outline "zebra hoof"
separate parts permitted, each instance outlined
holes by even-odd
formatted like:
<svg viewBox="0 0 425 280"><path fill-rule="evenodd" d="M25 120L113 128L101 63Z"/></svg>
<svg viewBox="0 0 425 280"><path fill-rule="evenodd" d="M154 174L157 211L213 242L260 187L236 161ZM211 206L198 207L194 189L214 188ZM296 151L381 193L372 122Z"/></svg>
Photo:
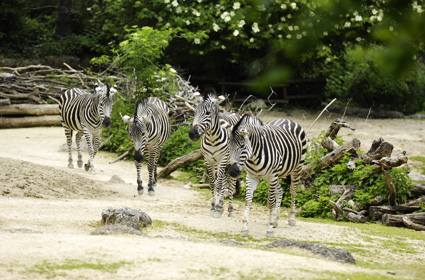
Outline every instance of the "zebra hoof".
<svg viewBox="0 0 425 280"><path fill-rule="evenodd" d="M235 217L236 216L234 211L230 211L232 212L229 212L228 217Z"/></svg>
<svg viewBox="0 0 425 280"><path fill-rule="evenodd" d="M95 175L96 173L94 169L92 169L88 172L92 175Z"/></svg>
<svg viewBox="0 0 425 280"><path fill-rule="evenodd" d="M216 218L220 218L222 214L221 212L217 211L211 211L211 213L212 217Z"/></svg>
<svg viewBox="0 0 425 280"><path fill-rule="evenodd" d="M272 238L274 235L274 231L272 230L267 230L266 235L267 238Z"/></svg>
<svg viewBox="0 0 425 280"><path fill-rule="evenodd" d="M296 224L296 220L295 219L293 220L288 220L288 224L291 226L295 226Z"/></svg>
<svg viewBox="0 0 425 280"><path fill-rule="evenodd" d="M241 237L245 237L248 236L249 230L242 230L240 235Z"/></svg>
<svg viewBox="0 0 425 280"><path fill-rule="evenodd" d="M151 188L148 190L148 194L151 196L155 196L155 192L153 188Z"/></svg>
<svg viewBox="0 0 425 280"><path fill-rule="evenodd" d="M74 166L71 162L69 165L68 163L68 168L73 169L74 167Z"/></svg>
<svg viewBox="0 0 425 280"><path fill-rule="evenodd" d="M85 171L89 171L90 167L88 164L84 164L84 167Z"/></svg>
<svg viewBox="0 0 425 280"><path fill-rule="evenodd" d="M83 164L83 162L82 161L78 161L77 163L79 168L82 168Z"/></svg>
<svg viewBox="0 0 425 280"><path fill-rule="evenodd" d="M145 194L144 193L144 189L140 189L139 191L138 189L138 194L141 195Z"/></svg>

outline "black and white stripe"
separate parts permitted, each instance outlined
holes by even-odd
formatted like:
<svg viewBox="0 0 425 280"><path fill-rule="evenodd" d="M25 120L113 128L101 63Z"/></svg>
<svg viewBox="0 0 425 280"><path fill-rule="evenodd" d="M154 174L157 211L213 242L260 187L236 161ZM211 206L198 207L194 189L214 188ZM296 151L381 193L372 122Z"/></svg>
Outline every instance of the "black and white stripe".
<svg viewBox="0 0 425 280"><path fill-rule="evenodd" d="M111 123L110 116L111 116L113 101L113 95L116 91L116 87L109 88L108 85L96 85L94 91L89 93L82 89L76 88L70 89L60 96L59 105L60 115L62 119L62 124L65 129L69 154L68 167L73 169L72 150L71 148L73 131L78 131L75 138L78 151L78 167L82 168L82 157L80 145L80 140L84 134L88 145L90 158L88 162L85 166L86 171L90 170L91 174L95 174L93 160L98 150L100 139L100 132L102 125L107 128Z"/></svg>
<svg viewBox="0 0 425 280"><path fill-rule="evenodd" d="M135 162L137 173L138 193L143 195L143 189L140 171L142 165L143 157L146 151L148 166L149 177L148 190L149 195L155 195L154 188L157 181L157 165L162 146L169 138L171 129L169 117L169 109L166 103L155 97L149 97L137 102L134 116L130 120L129 133L135 149Z"/></svg>
<svg viewBox="0 0 425 280"><path fill-rule="evenodd" d="M242 230L241 235L246 236L248 232L249 213L253 195L259 183L264 179L268 181L269 185L268 204L270 211L270 219L267 232L267 236L271 237L274 233L273 228L277 226L283 192L280 183L279 178L284 178L291 175L291 184L290 188L291 196L291 208L289 216L289 225L295 225L295 198L299 182L299 175L305 158L306 148L306 135L302 127L293 121L285 119L275 120L265 124L257 118L249 115L244 115L241 119L232 129L230 140L230 165L228 169L229 175L236 178L240 176L243 167L246 167L246 200Z"/></svg>
<svg viewBox="0 0 425 280"><path fill-rule="evenodd" d="M233 193L239 182L231 177L229 185L226 170L229 158L229 150L228 148L230 132L224 127L227 125L235 125L240 118L240 115L233 113L221 113L219 110L219 102L216 94L213 89L207 89L204 93L204 97L198 105L196 109L194 120L191 128L189 132L189 137L192 141L196 141L203 135L201 146L201 151L205 161L205 165L210 182L212 194L212 202L211 215L215 217L220 217L223 212L223 200L225 188L229 189L229 216L234 216L233 199Z"/></svg>

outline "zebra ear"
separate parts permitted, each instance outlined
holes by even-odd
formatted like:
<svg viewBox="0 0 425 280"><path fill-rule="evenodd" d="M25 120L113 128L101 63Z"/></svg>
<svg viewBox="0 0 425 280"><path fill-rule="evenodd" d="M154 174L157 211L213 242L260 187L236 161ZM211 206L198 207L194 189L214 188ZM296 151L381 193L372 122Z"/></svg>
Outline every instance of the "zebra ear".
<svg viewBox="0 0 425 280"><path fill-rule="evenodd" d="M110 90L110 94L112 95L117 92L117 87L115 84Z"/></svg>
<svg viewBox="0 0 425 280"><path fill-rule="evenodd" d="M220 123L221 127L222 127L227 130L232 131L233 126L228 122L224 120L220 120Z"/></svg>

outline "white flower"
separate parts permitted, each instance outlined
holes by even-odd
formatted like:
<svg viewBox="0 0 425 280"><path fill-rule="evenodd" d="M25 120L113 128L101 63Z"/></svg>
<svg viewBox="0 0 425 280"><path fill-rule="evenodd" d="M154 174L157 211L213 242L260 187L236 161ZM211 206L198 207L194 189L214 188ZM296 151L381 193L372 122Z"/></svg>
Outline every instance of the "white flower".
<svg viewBox="0 0 425 280"><path fill-rule="evenodd" d="M303 36L306 36L307 34L306 30L305 32L304 30L302 33Z"/></svg>
<svg viewBox="0 0 425 280"><path fill-rule="evenodd" d="M254 38L250 38L249 41L249 42L253 43L254 42Z"/></svg>
<svg viewBox="0 0 425 280"><path fill-rule="evenodd" d="M200 13L196 10L194 10L192 11L193 15L194 15L198 17L200 16Z"/></svg>
<svg viewBox="0 0 425 280"><path fill-rule="evenodd" d="M362 16L358 15L356 15L355 20L358 21L362 21Z"/></svg>
<svg viewBox="0 0 425 280"><path fill-rule="evenodd" d="M286 21L285 17L281 17L281 21L284 22Z"/></svg>
<svg viewBox="0 0 425 280"><path fill-rule="evenodd" d="M171 4L173 5L171 6L177 7L179 5L177 0L174 0Z"/></svg>
<svg viewBox="0 0 425 280"><path fill-rule="evenodd" d="M177 7L176 12L178 14L180 14L182 11L181 7Z"/></svg>
<svg viewBox="0 0 425 280"><path fill-rule="evenodd" d="M358 42L362 41L362 38L358 37L356 39L357 43Z"/></svg>
<svg viewBox="0 0 425 280"><path fill-rule="evenodd" d="M175 69L171 68L170 67L170 71L173 73L177 73L177 71Z"/></svg>
<svg viewBox="0 0 425 280"><path fill-rule="evenodd" d="M348 28L349 27L351 26L351 22L345 22L344 27Z"/></svg>
<svg viewBox="0 0 425 280"><path fill-rule="evenodd" d="M198 3L202 3L202 0L197 0Z"/></svg>
<svg viewBox="0 0 425 280"><path fill-rule="evenodd" d="M213 23L213 29L216 33L220 28L216 23Z"/></svg>
<svg viewBox="0 0 425 280"><path fill-rule="evenodd" d="M382 16L379 15L377 18L378 21L382 21Z"/></svg>
<svg viewBox="0 0 425 280"><path fill-rule="evenodd" d="M190 25L190 21L188 20L187 19L185 23L188 25Z"/></svg>
<svg viewBox="0 0 425 280"><path fill-rule="evenodd" d="M296 24L296 26L294 26L294 30L299 30L299 28Z"/></svg>
<svg viewBox="0 0 425 280"><path fill-rule="evenodd" d="M252 30L254 33L258 33L260 30L258 26L258 23L254 22L252 26Z"/></svg>
<svg viewBox="0 0 425 280"><path fill-rule="evenodd" d="M288 38L286 39L291 39L292 37L291 33L290 35L289 33L286 37Z"/></svg>
<svg viewBox="0 0 425 280"><path fill-rule="evenodd" d="M394 31L394 27L392 26L390 26L389 29L390 31Z"/></svg>
<svg viewBox="0 0 425 280"><path fill-rule="evenodd" d="M158 22L162 22L163 20L163 18L162 17L158 17Z"/></svg>
<svg viewBox="0 0 425 280"><path fill-rule="evenodd" d="M199 54L202 55L205 53L203 51L199 51Z"/></svg>
<svg viewBox="0 0 425 280"><path fill-rule="evenodd" d="M377 14L379 12L375 9L373 9L372 12L373 15Z"/></svg>
<svg viewBox="0 0 425 280"><path fill-rule="evenodd" d="M296 38L299 40L300 39L303 37L301 34L297 34Z"/></svg>
<svg viewBox="0 0 425 280"><path fill-rule="evenodd" d="M227 48L225 47L227 46L223 45L221 47L223 50Z"/></svg>
<svg viewBox="0 0 425 280"><path fill-rule="evenodd" d="M239 31L237 30L236 29L233 33L234 36L238 36L239 35Z"/></svg>
<svg viewBox="0 0 425 280"><path fill-rule="evenodd" d="M224 20L225 22L229 22L231 19L230 15L229 15L225 17Z"/></svg>
<svg viewBox="0 0 425 280"><path fill-rule="evenodd" d="M226 22L230 21L231 19L231 18L228 12L223 12L225 13L222 13L220 17Z"/></svg>
<svg viewBox="0 0 425 280"><path fill-rule="evenodd" d="M293 26L288 26L288 28L291 32L292 31L294 30Z"/></svg>
<svg viewBox="0 0 425 280"><path fill-rule="evenodd" d="M281 9L285 10L286 8L287 10L287 5L286 4L282 4L281 7Z"/></svg>
<svg viewBox="0 0 425 280"><path fill-rule="evenodd" d="M233 9L236 10L240 8L240 3L239 2L235 2L233 5Z"/></svg>
<svg viewBox="0 0 425 280"><path fill-rule="evenodd" d="M164 0L165 5L166 4L170 3L170 0Z"/></svg>
<svg viewBox="0 0 425 280"><path fill-rule="evenodd" d="M200 39L199 38L195 38L194 41L195 44L200 44Z"/></svg>
<svg viewBox="0 0 425 280"><path fill-rule="evenodd" d="M280 35L279 33L278 38L280 38L281 40L282 36L281 33Z"/></svg>
<svg viewBox="0 0 425 280"><path fill-rule="evenodd" d="M323 32L323 36L328 36L328 32L324 31L326 32Z"/></svg>
<svg viewBox="0 0 425 280"><path fill-rule="evenodd" d="M293 9L296 9L297 6L295 2L293 2L290 4Z"/></svg>
<svg viewBox="0 0 425 280"><path fill-rule="evenodd" d="M238 26L238 27L242 28L245 24L245 22L246 21L243 20L239 21Z"/></svg>
<svg viewBox="0 0 425 280"><path fill-rule="evenodd" d="M292 18L292 16L293 15L289 14L287 16L288 19Z"/></svg>

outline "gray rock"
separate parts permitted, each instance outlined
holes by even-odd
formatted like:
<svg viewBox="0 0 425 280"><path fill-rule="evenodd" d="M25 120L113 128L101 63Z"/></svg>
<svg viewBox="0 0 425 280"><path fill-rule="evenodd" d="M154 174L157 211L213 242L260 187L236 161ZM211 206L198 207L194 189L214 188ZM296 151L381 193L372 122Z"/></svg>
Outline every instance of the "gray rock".
<svg viewBox="0 0 425 280"><path fill-rule="evenodd" d="M152 221L150 217L145 213L138 210L133 209L126 207L121 208L110 208L102 210L102 222L106 225L113 224L117 224L126 225L135 228L139 228L146 227L152 225Z"/></svg>
<svg viewBox="0 0 425 280"><path fill-rule="evenodd" d="M342 249L337 249L329 248L323 245L319 244L310 243L304 242L300 242L284 239L280 240L277 240L266 245L266 248L280 248L295 247L305 249L311 251L312 253L331 260L343 263L350 263L355 264L355 260L349 251Z"/></svg>
<svg viewBox="0 0 425 280"><path fill-rule="evenodd" d="M113 175L109 181L109 182L114 183L125 183L125 181L119 176L115 174L116 175Z"/></svg>

